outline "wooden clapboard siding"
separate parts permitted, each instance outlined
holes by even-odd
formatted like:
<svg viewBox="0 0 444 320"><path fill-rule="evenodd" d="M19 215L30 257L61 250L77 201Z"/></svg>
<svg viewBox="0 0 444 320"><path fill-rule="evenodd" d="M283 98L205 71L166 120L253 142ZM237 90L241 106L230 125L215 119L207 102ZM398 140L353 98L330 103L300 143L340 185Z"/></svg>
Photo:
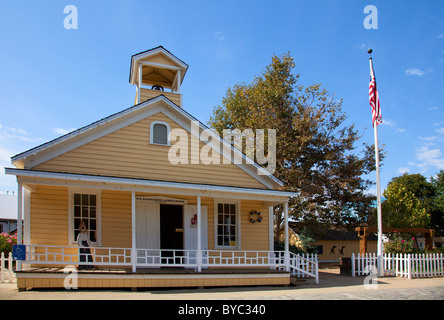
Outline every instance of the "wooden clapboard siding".
<svg viewBox="0 0 444 320"><path fill-rule="evenodd" d="M69 203L68 199L69 195L68 188L38 185L35 192L31 193L31 244L62 246L68 245L68 237ZM102 190L101 197L101 234L102 240L101 247L121 247L130 248L132 244L131 199L131 192ZM240 206L240 220L241 250L269 250L268 227L268 210L262 201L242 200ZM215 249L214 236L214 199L210 197L201 197L201 206L206 206L208 211L207 223L208 237L208 249ZM262 223L251 223L249 212L254 210L260 211L263 218ZM189 205L197 205L196 196L168 195L168 197L187 200ZM136 196L154 196L163 194L147 193L137 193Z"/></svg>
<svg viewBox="0 0 444 320"><path fill-rule="evenodd" d="M208 249L214 249L214 202L213 198L209 197L201 197L201 206L207 206L207 226L206 226L208 233ZM197 196L172 195L166 195L172 198L186 200L188 205L197 205ZM149 193L136 193L136 196L163 196L163 194Z"/></svg>
<svg viewBox="0 0 444 320"><path fill-rule="evenodd" d="M88 174L157 180L242 187L259 188L266 189L264 185L234 164L213 164L209 165L199 164L185 164L171 165L168 159L169 146L149 144L150 130L151 121L164 121L170 125L171 130L181 127L162 113L158 113L152 116L114 132L52 159L31 169L34 170ZM188 145L189 159L191 159L191 141ZM205 145L201 141L199 150Z"/></svg>
<svg viewBox="0 0 444 320"><path fill-rule="evenodd" d="M350 257L354 253L355 255L359 254L359 240L319 240L313 245L318 246L322 246L322 254L318 254L318 258L320 261L325 260L329 261L330 260L338 260L342 257ZM373 253L377 251L377 241L367 241L367 252ZM344 245L343 252L342 256L339 251ZM333 246L335 246L333 254L331 250L332 250Z"/></svg>
<svg viewBox="0 0 444 320"><path fill-rule="evenodd" d="M264 202L257 201L241 200L241 244L242 250L269 250L269 227L268 208L265 208ZM250 222L250 211L257 211L261 212L261 216L263 220L260 223L256 221L255 223Z"/></svg>
<svg viewBox="0 0 444 320"><path fill-rule="evenodd" d="M62 246L67 245L68 241L68 189L64 187L43 186L39 185L36 191L31 193L31 212L30 216L31 236L31 243L33 244Z"/></svg>
<svg viewBox="0 0 444 320"><path fill-rule="evenodd" d="M106 270L104 271L98 270L88 273L77 273L77 287L82 289L91 288L128 288L171 287L175 287L244 286L275 285L290 285L290 273L270 273L269 271L249 273L244 271L239 273L230 269L222 274L222 268L219 268L218 273L175 274L170 272L163 274L136 273L134 274L128 273L123 269ZM43 288L64 288L66 276L62 269L53 268L53 272L42 272L37 269L17 273L17 286L19 290L25 290Z"/></svg>
<svg viewBox="0 0 444 320"><path fill-rule="evenodd" d="M131 192L124 192L103 190L101 195L102 203L101 209L102 235L102 246L107 247L119 247L130 248L132 245L132 211Z"/></svg>
<svg viewBox="0 0 444 320"><path fill-rule="evenodd" d="M143 102L156 97L160 95L163 95L174 103L179 106L181 106L181 94L177 93L155 90L143 88L141 88L141 97L140 102Z"/></svg>

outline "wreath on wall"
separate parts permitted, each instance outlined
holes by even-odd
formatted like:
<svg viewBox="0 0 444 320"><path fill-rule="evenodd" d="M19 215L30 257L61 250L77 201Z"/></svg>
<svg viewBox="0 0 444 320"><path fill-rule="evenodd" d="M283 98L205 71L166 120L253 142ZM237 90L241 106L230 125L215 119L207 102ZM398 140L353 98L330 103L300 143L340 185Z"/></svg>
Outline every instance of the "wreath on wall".
<svg viewBox="0 0 444 320"><path fill-rule="evenodd" d="M251 211L250 214L250 219L249 219L251 223L259 222L259 224L262 220L263 219L260 214L261 214L260 212L256 211Z"/></svg>

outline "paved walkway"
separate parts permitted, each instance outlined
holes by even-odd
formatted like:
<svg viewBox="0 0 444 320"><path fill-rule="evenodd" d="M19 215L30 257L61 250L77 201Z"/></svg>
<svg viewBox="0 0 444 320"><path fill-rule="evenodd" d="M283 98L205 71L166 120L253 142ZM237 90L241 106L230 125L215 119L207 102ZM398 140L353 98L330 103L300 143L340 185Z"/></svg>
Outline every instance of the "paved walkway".
<svg viewBox="0 0 444 320"><path fill-rule="evenodd" d="M347 299L394 300L444 300L444 278L409 279L388 277L380 280L376 286L373 281L368 282L369 286L364 285L365 277L339 276L339 269L320 269L320 284L316 285L312 279L296 286L284 287L239 287L199 289L151 290L133 292L121 290L75 290L39 291L35 290L18 292L15 284L0 284L0 299L27 300L54 299L119 300L207 300L211 299L222 300L244 299L249 300L340 300Z"/></svg>

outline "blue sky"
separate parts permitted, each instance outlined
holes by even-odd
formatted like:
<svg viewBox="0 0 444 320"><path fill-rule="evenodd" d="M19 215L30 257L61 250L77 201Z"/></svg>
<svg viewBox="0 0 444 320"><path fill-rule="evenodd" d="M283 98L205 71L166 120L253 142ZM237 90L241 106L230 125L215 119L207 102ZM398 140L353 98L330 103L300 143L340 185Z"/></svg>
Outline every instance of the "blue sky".
<svg viewBox="0 0 444 320"><path fill-rule="evenodd" d="M219 105L228 87L240 82L248 83L270 63L272 55L289 52L295 59L295 72L301 75L300 82L305 85L320 83L339 99L343 98L343 108L362 136L362 141L373 142L373 134L368 96L369 69L367 49L372 46L384 124L378 127L379 138L387 153L381 172L383 190L391 178L404 172L421 173L429 177L444 168L444 1L363 1L359 0L289 1L208 0L202 1L127 1L108 0L10 1L0 0L0 167L11 167L11 156L128 107L134 103L135 88L128 83L130 55L161 45L190 65L182 86L185 109L204 123L208 121L214 106ZM78 11L78 29L64 29L64 7L75 4ZM365 18L364 7L371 4L377 7L378 29L366 29L363 23ZM16 189L15 179L0 171L0 193Z"/></svg>

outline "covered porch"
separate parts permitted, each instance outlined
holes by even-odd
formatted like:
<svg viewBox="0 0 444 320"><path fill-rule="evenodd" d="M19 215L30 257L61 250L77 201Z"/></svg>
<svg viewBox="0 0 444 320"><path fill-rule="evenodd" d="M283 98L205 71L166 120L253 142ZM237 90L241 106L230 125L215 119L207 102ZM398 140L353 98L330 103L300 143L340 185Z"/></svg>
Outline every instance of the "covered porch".
<svg viewBox="0 0 444 320"><path fill-rule="evenodd" d="M295 194L281 191L134 179L12 169L7 169L7 173L17 175L19 187L18 198L18 221L23 220L23 232L19 229L18 243L26 244L26 259L18 262L17 282L19 289L59 284L67 275L59 272L67 266L74 266L79 279L90 279L86 283L96 284L116 278L125 280L125 287L138 282L136 287L169 286L174 282L178 286L210 286L223 285L290 284L290 272L317 278L317 261L293 255L288 250L288 239L284 251L273 251L273 205L285 204L285 229L288 234L288 199ZM97 195L94 212L89 208L90 227L94 232L90 255L91 259L80 259L79 247L74 243L78 218L75 212L75 194ZM181 206L182 224L174 228L183 240L177 247L168 248L160 244L161 238L160 222L155 219L144 221L140 211L158 212L160 206ZM94 270L77 270L78 265L94 266ZM108 270L125 270L117 273Z"/></svg>
<svg viewBox="0 0 444 320"><path fill-rule="evenodd" d="M290 285L290 275L306 278L313 277L318 284L318 269L317 256L303 257L289 253L289 265L285 264L285 251L238 251L202 250L202 268L199 272L195 257L198 253L181 250L159 250L156 256L150 255L143 264L138 260L136 271L132 268L130 248L92 248L91 253L93 262L86 262L81 264L91 266L92 269L78 270L80 251L75 247L27 246L27 256L29 260L23 261L28 265L17 272L17 285L20 290L36 288L129 288L133 289L159 287L203 287L228 286Z"/></svg>

